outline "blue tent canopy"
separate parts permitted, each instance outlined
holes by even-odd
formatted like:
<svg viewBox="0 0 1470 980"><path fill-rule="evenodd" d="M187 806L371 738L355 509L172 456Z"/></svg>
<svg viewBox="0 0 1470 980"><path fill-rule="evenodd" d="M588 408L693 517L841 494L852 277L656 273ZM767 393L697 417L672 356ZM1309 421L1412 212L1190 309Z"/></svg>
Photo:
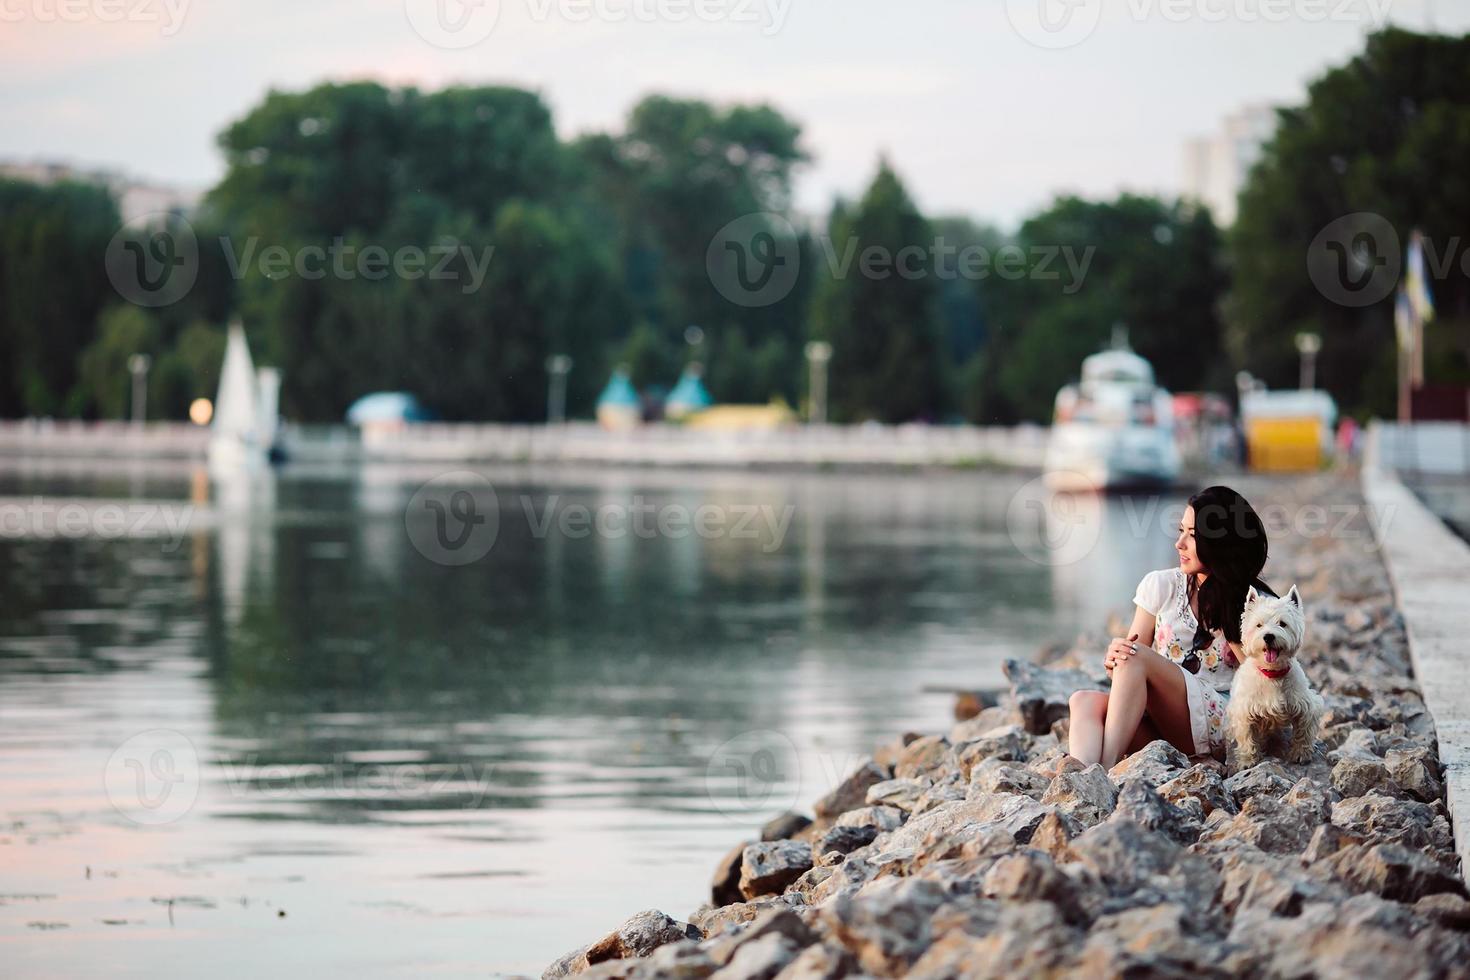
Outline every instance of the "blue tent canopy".
<svg viewBox="0 0 1470 980"><path fill-rule="evenodd" d="M406 392L376 392L361 397L349 407L346 417L348 422L355 425L379 422L412 422L427 421L433 418L432 414L420 404L416 397Z"/></svg>
<svg viewBox="0 0 1470 980"><path fill-rule="evenodd" d="M618 369L613 374L599 397L597 404L599 408L631 407L636 408L640 403L637 393L630 381L626 370Z"/></svg>
<svg viewBox="0 0 1470 980"><path fill-rule="evenodd" d="M665 401L665 412L692 412L708 407L714 402L700 379L698 370L691 368L684 371L675 387Z"/></svg>

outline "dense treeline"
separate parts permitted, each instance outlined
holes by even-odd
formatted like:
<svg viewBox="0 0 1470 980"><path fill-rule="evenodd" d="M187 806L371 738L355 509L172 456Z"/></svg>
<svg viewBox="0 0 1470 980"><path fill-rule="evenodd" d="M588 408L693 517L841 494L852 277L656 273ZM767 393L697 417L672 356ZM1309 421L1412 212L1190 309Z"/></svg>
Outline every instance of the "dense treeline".
<svg viewBox="0 0 1470 980"><path fill-rule="evenodd" d="M1438 319L1426 330L1426 377L1430 382L1470 384L1470 262L1465 262L1470 243L1470 71L1470 37L1427 36L1392 28L1369 37L1363 53L1311 84L1306 106L1280 111L1277 133L1240 198L1239 215L1229 237L1233 284L1226 309L1228 346L1233 356L1275 386L1295 381L1297 357L1292 339L1299 330L1320 330L1324 342L1318 361L1318 382L1349 408L1370 408L1382 416L1393 415L1396 364L1391 278L1373 290L1372 262L1396 263L1414 228L1423 232ZM1360 255L1365 266L1355 270L1324 269L1329 277L1358 275L1366 305L1334 301L1307 273L1303 259L1310 243L1334 222L1343 222L1333 234ZM1342 220L1363 213L1382 216L1390 230L1379 236L1371 223Z"/></svg>
<svg viewBox="0 0 1470 980"><path fill-rule="evenodd" d="M391 89L374 83L327 84L302 93L273 92L218 137L228 170L184 230L124 229L109 195L96 187L0 182L0 415L124 416L129 355L151 353L150 416L182 417L191 398L213 394L227 319L242 316L258 360L284 368L283 412L300 421L336 421L355 398L374 389L410 389L445 419L535 420L545 417L548 355L571 354L568 410L586 416L614 364L628 364L638 386L671 385L686 361L700 360L717 401L804 400L808 340L831 342L830 415L839 420L1044 420L1055 391L1120 323L1172 390L1225 390L1242 366L1280 385L1293 381L1293 333L1310 327L1325 334L1320 380L1353 411L1391 410L1391 300L1347 308L1313 287L1302 258L1322 227L1353 210L1379 211L1402 233L1419 226L1445 251L1470 205L1470 180L1457 165L1470 149L1470 42L1387 31L1371 38L1363 55L1314 84L1308 105L1287 112L1242 198L1239 220L1226 241L1200 206L1127 194L1106 202L1061 198L1009 234L962 218L925 216L884 160L864 194L813 223L791 209L792 172L808 160L798 125L767 105L718 106L654 95L635 105L621 131L561 140L539 95L512 88ZM147 257L163 281L186 268L191 288L156 304L115 275ZM1432 370L1451 375L1464 367L1463 341L1438 340ZM1469 298L1463 279L1436 285L1443 315L1460 316ZM179 264L170 243L187 233L198 251Z"/></svg>

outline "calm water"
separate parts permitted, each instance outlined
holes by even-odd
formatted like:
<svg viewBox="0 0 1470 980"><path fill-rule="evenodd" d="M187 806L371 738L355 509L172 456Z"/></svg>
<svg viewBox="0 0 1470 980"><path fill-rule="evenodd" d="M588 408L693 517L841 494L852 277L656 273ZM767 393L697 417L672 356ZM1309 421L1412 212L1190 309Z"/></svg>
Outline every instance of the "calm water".
<svg viewBox="0 0 1470 980"><path fill-rule="evenodd" d="M704 901L715 860L769 817L791 805L805 808L875 743L905 728L944 730L953 697L923 687L997 687L1000 661L1099 626L1108 610L1124 610L1143 571L1172 564L1168 514L1153 500L1083 500L1046 516L1025 504L1024 478L973 473L870 475L487 469L421 487L440 470L393 468L317 474L291 472L223 489L183 466L109 470L13 463L0 473L0 952L7 974L255 975L281 969L318 976L530 973L645 907L685 917Z"/></svg>

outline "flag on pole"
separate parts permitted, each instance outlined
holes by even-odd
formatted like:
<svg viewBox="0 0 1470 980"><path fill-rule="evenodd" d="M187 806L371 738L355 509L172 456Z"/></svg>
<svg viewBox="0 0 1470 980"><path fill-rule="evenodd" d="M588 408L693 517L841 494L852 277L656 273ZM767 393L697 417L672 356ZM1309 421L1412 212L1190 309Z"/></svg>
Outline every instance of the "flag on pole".
<svg viewBox="0 0 1470 980"><path fill-rule="evenodd" d="M1405 285L1401 283L1398 288L1395 305L1394 318L1399 349L1406 352L1412 350L1414 339L1414 309Z"/></svg>
<svg viewBox="0 0 1470 980"><path fill-rule="evenodd" d="M1426 273L1422 234L1417 229L1412 232L1407 252L1405 277L1409 302L1421 325L1433 320L1435 313L1433 301Z"/></svg>

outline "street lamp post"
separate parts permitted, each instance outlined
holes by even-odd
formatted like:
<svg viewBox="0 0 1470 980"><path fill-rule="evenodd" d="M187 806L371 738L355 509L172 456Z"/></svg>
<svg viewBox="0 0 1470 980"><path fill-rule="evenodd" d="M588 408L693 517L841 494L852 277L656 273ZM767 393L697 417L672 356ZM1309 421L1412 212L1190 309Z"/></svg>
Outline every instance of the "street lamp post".
<svg viewBox="0 0 1470 980"><path fill-rule="evenodd" d="M128 360L128 369L132 378L132 396L131 415L133 424L140 426L144 423L146 412L146 392L147 376L151 363L151 357L146 354L132 354Z"/></svg>
<svg viewBox="0 0 1470 980"><path fill-rule="evenodd" d="M1301 358L1300 364L1299 385L1302 390L1310 390L1314 388L1315 376L1315 364L1316 356L1321 348L1321 338L1319 334L1308 332L1301 332L1296 334L1295 339L1296 346Z"/></svg>
<svg viewBox="0 0 1470 980"><path fill-rule="evenodd" d="M827 410L827 367L832 354L831 344L823 341L813 341L806 344L805 354L809 364L809 423L822 424L826 422Z"/></svg>
<svg viewBox="0 0 1470 980"><path fill-rule="evenodd" d="M565 411L567 376L573 365L572 357L559 354L546 358L546 367L549 374L548 413L548 424L562 424L565 420Z"/></svg>

